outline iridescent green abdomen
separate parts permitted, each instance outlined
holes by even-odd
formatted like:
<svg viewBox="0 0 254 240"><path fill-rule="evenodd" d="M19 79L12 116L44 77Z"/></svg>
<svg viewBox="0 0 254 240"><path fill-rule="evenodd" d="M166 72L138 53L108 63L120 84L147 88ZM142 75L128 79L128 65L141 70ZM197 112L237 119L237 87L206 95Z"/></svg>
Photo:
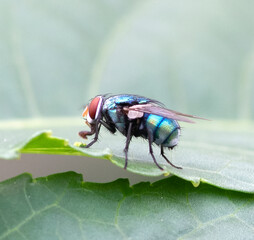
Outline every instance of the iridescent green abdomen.
<svg viewBox="0 0 254 240"><path fill-rule="evenodd" d="M161 116L150 114L145 114L144 117L146 120L146 127L148 132L152 133L153 139L153 143L154 141L157 145L161 145L164 147L173 147L177 145L180 133L180 127L177 121L172 119L165 118Z"/></svg>

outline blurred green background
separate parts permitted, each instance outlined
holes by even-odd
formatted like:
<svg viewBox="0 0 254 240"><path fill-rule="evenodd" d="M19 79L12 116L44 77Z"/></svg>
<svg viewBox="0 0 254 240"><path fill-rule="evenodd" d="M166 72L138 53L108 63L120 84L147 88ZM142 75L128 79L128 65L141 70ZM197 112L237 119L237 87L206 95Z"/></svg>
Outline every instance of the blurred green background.
<svg viewBox="0 0 254 240"><path fill-rule="evenodd" d="M136 1L132 0L76 0L72 1L54 0L37 1L33 0L16 1L12 0L0 0L0 119L5 120L24 118L65 116L80 116L82 107L94 95L102 93L135 93L162 101L167 107L187 113L200 115L212 119L253 119L254 113L254 38L254 2L250 0L197 0L193 1L185 0L174 1L168 0L153 1L143 0Z"/></svg>

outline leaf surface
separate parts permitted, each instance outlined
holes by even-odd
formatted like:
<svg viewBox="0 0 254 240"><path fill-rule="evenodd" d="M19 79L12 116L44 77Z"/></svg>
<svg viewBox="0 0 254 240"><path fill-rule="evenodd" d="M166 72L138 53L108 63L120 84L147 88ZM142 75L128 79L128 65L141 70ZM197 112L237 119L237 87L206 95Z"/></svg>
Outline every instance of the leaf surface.
<svg viewBox="0 0 254 240"><path fill-rule="evenodd" d="M195 189L190 183L173 177L151 184L143 182L131 187L126 179L120 179L114 182L102 184L91 183L82 181L82 176L73 172L67 172L46 177L34 179L27 173L0 183L0 240L15 239L101 239L156 239L222 239L247 239L254 234L253 216L254 202L253 194L246 194L222 190L205 184Z"/></svg>
<svg viewBox="0 0 254 240"><path fill-rule="evenodd" d="M89 149L82 149L74 147L73 143L80 140L77 136L78 131L84 129L81 119L82 107L93 95L108 93L135 93L156 99L164 103L166 107L182 112L214 120L203 128L200 123L193 127L184 125L183 132L178 148L171 153L165 153L174 164L184 167L182 171L171 168L159 156L158 148L154 147L157 159L165 168L164 173L157 169L148 153L146 141L133 141L130 152L128 170L140 174L152 176L171 173L191 181L196 185L201 181L225 188L249 192L254 192L253 162L254 136L253 126L254 100L253 96L254 83L253 79L254 65L254 34L253 1L248 0L244 5L234 0L229 5L227 0L208 2L198 0L194 3L187 0L170 1L96 1L76 0L72 3L60 0L50 1L24 1L2 0L0 4L0 92L0 157L6 159L17 158L20 152L28 153L66 154L91 156L109 159L118 166L123 167L123 153L124 139L120 136L113 137L102 133L101 142ZM49 134L49 129L54 134L52 139ZM216 122L217 118L222 119L221 123Z"/></svg>
<svg viewBox="0 0 254 240"><path fill-rule="evenodd" d="M133 139L129 150L128 171L143 175L152 176L169 175L170 173L192 182L196 187L200 182L205 182L222 188L245 192L249 192L254 193L254 134L252 124L240 122L222 122L202 123L191 125L187 124L183 125L182 135L178 146L171 151L165 151L166 155L171 162L184 169L177 169L170 166L160 155L159 147L155 145L153 147L157 161L164 168L164 172L157 168L148 152L148 142L142 139ZM17 137L13 140L15 147L7 148L3 144L1 157L8 159L17 157L21 153L55 154L70 155L80 155L106 159L110 160L114 164L123 168L125 160L123 150L125 142L125 137L119 134L114 135L102 130L100 137L98 142L88 149L80 147L74 145L74 142L81 139L77 135L80 127L72 126L61 128L51 127L57 135L66 137L62 139L52 136L50 131L41 131L25 139L17 136L24 136L21 129L21 135L15 134L12 135ZM90 139L83 141L84 144L89 143ZM17 144L18 140L22 142ZM238 131L235 130L238 126ZM67 139L73 139L68 141Z"/></svg>

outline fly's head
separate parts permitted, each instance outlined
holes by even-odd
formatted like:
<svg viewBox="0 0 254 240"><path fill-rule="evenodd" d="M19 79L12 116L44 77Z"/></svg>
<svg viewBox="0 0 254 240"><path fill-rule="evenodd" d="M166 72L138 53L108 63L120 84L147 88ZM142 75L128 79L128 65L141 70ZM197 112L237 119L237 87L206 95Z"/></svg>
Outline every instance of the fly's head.
<svg viewBox="0 0 254 240"><path fill-rule="evenodd" d="M89 135L93 135L96 131L96 124L98 124L98 118L100 118L102 108L103 104L103 97L101 96L96 96L96 97L91 100L91 101L85 108L82 115L84 120L85 120L85 123L90 127L91 131L83 131L79 132L79 136L85 139L87 139L88 134Z"/></svg>
<svg viewBox="0 0 254 240"><path fill-rule="evenodd" d="M102 107L103 101L103 97L101 96L96 96L96 97L91 100L91 101L85 108L82 115L85 122L91 129L94 129L96 124L96 122L100 114Z"/></svg>

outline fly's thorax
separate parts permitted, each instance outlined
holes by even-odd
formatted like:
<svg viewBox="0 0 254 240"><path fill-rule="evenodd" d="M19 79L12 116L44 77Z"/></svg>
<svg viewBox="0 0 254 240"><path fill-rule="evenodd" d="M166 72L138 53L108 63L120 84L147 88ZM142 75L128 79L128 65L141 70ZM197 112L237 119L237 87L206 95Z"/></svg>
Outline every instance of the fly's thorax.
<svg viewBox="0 0 254 240"><path fill-rule="evenodd" d="M128 125L128 120L126 116L120 108L116 108L118 109L103 109L102 114L103 112L103 117L105 118L106 122L113 126L119 131L123 134L126 135L126 129Z"/></svg>
<svg viewBox="0 0 254 240"><path fill-rule="evenodd" d="M124 135L126 136L127 134L130 122L132 122L132 130L131 134L136 137L143 136L144 136L143 131L145 128L145 124L143 120L143 118L131 119L129 119L122 108L116 108L118 109L104 110L103 113L103 117L105 118L106 122L110 124L110 125L114 125L115 128ZM143 129L140 129L140 127L142 128L143 125Z"/></svg>
<svg viewBox="0 0 254 240"><path fill-rule="evenodd" d="M103 111L110 110L117 108L117 107L130 106L137 104L143 104L151 102L151 100L147 98L141 96L125 94L120 94L122 95L117 95L111 96L105 99L103 107Z"/></svg>
<svg viewBox="0 0 254 240"><path fill-rule="evenodd" d="M119 95L111 96L105 99L102 109L102 114L106 121L112 125L114 125L122 134L126 135L130 120L131 121L133 122L133 135L136 136L140 136L139 130L139 126L142 122L141 118L133 119L128 119L128 117L126 113L126 111L124 111L124 107L129 106L131 106L137 104L142 104L150 102L151 100L147 98L139 96L134 95L122 94L123 95Z"/></svg>
<svg viewBox="0 0 254 240"><path fill-rule="evenodd" d="M147 131L151 132L153 136L153 140L157 145L161 145L165 147L172 147L176 145L177 145L180 133L180 127L177 121L172 119L165 118L161 116L150 114L148 114L144 117L146 117L146 125Z"/></svg>

